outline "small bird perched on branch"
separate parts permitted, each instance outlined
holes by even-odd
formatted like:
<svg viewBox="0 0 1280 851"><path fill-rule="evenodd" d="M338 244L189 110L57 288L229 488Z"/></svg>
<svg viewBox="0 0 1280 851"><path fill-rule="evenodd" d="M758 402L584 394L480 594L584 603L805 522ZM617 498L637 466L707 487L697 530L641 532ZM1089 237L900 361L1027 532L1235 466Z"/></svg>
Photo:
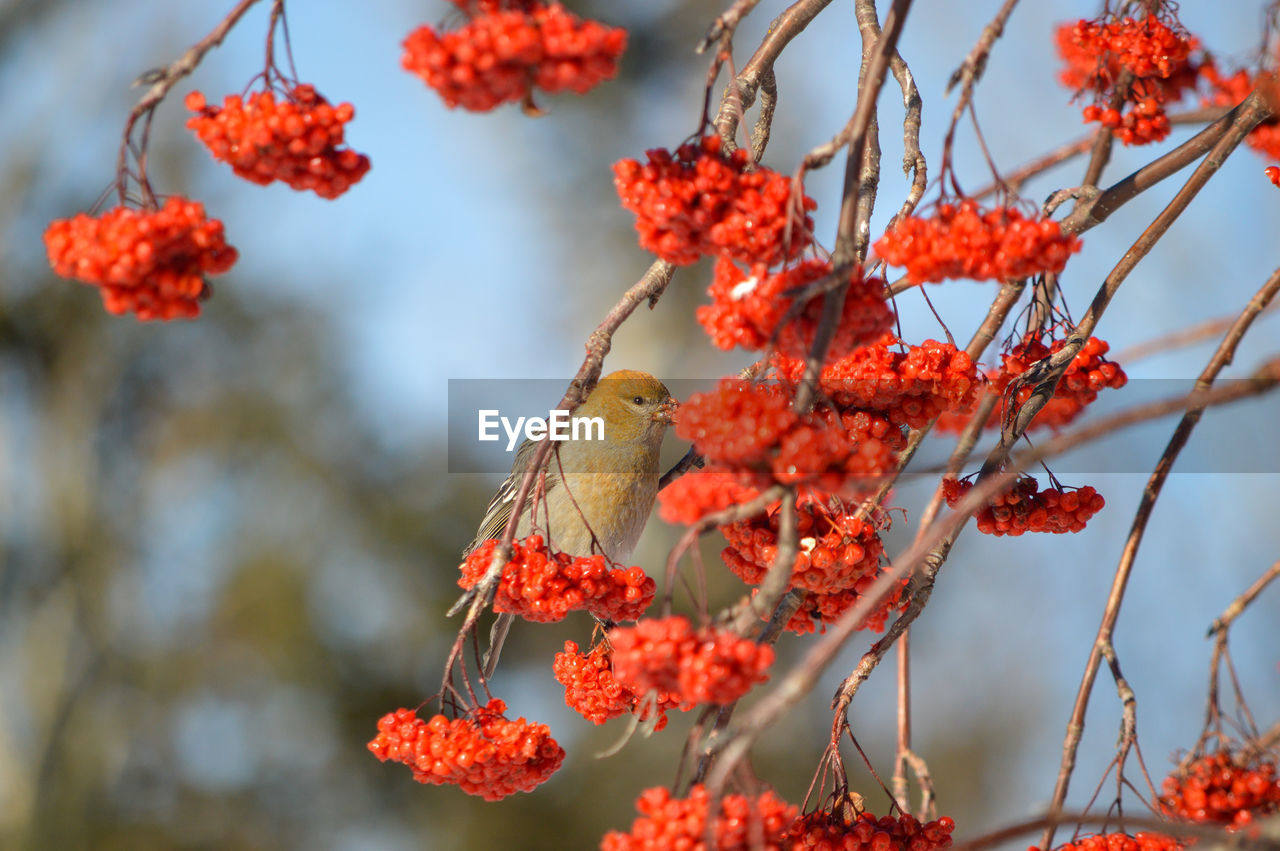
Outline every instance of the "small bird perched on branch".
<svg viewBox="0 0 1280 851"><path fill-rule="evenodd" d="M612 562L624 564L630 559L653 507L660 478L659 453L665 431L671 423L676 404L665 385L647 372L619 370L601 378L586 400L571 413L574 418L600 418L603 422L603 437L590 430L579 439L557 442L549 456L543 485L536 481L522 509L516 531L517 540L537 532L545 536L549 547L575 557L602 554ZM535 441L525 441L517 450L512 470L489 504L473 541L464 549L464 558L487 540L501 537L509 520L514 502L537 445ZM486 677L492 674L513 616L502 612L494 624L484 665Z"/></svg>

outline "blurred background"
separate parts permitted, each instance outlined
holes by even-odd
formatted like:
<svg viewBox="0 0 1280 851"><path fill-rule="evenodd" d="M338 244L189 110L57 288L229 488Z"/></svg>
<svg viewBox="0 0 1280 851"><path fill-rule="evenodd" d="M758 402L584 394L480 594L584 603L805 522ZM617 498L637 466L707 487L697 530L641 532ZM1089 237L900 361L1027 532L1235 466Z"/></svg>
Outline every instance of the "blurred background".
<svg viewBox="0 0 1280 851"><path fill-rule="evenodd" d="M51 276L40 237L48 221L88 208L109 184L134 77L174 59L215 24L227 4L0 0L0 735L0 846L20 848L591 848L607 828L628 828L639 790L671 782L691 716L602 760L626 722L595 728L566 708L549 661L565 640L587 641L589 619L517 627L493 686L515 714L546 722L569 753L562 771L535 793L492 803L412 782L406 768L378 763L365 749L379 715L433 695L457 622L446 619L459 558L501 473L460 474L472 446L448 440L448 379L553 379L562 385L578 367L586 334L649 264L612 189L611 162L681 141L696 130L706 64L691 51L723 2L569 3L572 9L631 31L621 78L583 97L544 98L549 117L454 112L399 66L400 42L413 27L444 18L444 2L302 3L290 6L293 50L301 78L358 109L347 141L372 157L373 171L339 202L237 180L185 131L182 96L196 87L218 102L260 70L268 3L255 8L157 112L150 168L157 191L201 198L242 254L198 321L148 325L106 315L92 289ZM1113 437L1094 455L1062 458L1066 484L1095 484L1109 504L1082 535L993 539L967 532L954 550L914 636L916 749L933 769L940 805L965 838L1038 812L1052 793L1066 720L1133 509L1172 420ZM1275 399L1210 412L1155 509L1116 635L1120 662L1137 693L1141 751L1156 782L1201 729L1211 620L1280 554ZM1117 349L1241 307L1276 266L1277 192L1260 174L1267 162L1242 147L1122 288L1098 330ZM1083 133L1078 108L1055 80L1053 25L1097 12L1094 2L1023 3L995 51L974 102L995 161L1009 170ZM851 3L834 3L778 62L781 101L766 162L784 172L843 125L854 104L859 44ZM642 310L619 332L607 368L642 368L674 381L708 382L749 362L746 353L714 351L691 318L710 278L706 265L682 270L654 311ZM900 45L925 99L923 147L934 176L952 100L942 88L1000 4L918 0ZM859 634L809 699L756 748L753 767L788 800L801 802L830 727L827 698L873 638ZM1232 643L1242 685L1263 727L1280 717L1280 589L1271 589L1237 624ZM1078 316L1104 274L1176 190L1179 178L1146 193L1090 234L1063 281ZM1261 9L1188 0L1181 18L1226 63L1256 51ZM1083 807L1112 757L1120 710L1105 672L1096 687L1069 804ZM854 701L852 728L881 773L892 773L894 669L886 663ZM1198 373L1217 340L1124 365L1136 398L1162 395ZM884 170L875 235L903 198L899 98L891 81L880 103ZM960 281L928 292L958 340L967 340L996 290ZM840 185L839 164L810 177L819 238L830 246ZM901 549L934 482L925 476L903 483L888 552ZM1243 375L1276 351L1280 320L1259 319L1228 374ZM917 292L898 300L907 340L944 333ZM961 127L956 175L971 190L990 181L971 130ZM743 63L783 3L765 0L739 31L736 60ZM653 519L636 559L654 572L679 531ZM1116 151L1107 183L1190 136L1183 128L1158 147ZM1032 202L1079 181L1084 163L1070 162L1026 186ZM743 593L705 542L712 601L723 605ZM888 802L859 769L852 781L878 813ZM779 671L814 641L785 635Z"/></svg>

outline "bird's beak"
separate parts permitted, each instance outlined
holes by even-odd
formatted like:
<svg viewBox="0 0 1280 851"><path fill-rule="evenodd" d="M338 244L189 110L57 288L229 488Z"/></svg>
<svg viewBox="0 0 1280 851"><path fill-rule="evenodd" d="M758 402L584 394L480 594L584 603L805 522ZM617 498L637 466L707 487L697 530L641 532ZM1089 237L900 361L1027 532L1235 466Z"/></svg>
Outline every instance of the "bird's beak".
<svg viewBox="0 0 1280 851"><path fill-rule="evenodd" d="M672 398L668 398L658 410L654 412L653 417L654 421L669 425L673 423L675 415L678 409L678 402Z"/></svg>

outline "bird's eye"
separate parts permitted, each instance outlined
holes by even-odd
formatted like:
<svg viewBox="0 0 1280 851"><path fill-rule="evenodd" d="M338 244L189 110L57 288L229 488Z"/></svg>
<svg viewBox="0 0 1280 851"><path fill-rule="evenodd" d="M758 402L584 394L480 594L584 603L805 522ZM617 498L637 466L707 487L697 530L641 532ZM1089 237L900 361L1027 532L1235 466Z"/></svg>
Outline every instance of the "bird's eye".
<svg viewBox="0 0 1280 851"><path fill-rule="evenodd" d="M637 396L632 399L634 404L638 406L644 403L644 396Z"/></svg>

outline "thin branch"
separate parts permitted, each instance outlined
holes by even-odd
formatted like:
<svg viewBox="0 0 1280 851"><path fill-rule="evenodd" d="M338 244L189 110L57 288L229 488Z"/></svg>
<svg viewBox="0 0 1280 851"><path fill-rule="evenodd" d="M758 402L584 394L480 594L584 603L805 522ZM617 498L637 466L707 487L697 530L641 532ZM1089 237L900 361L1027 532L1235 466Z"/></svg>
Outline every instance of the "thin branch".
<svg viewBox="0 0 1280 851"><path fill-rule="evenodd" d="M1088 703L1105 648L1110 646L1127 584L1147 525L1163 486L1177 458L1203 414L1204 405L1193 405L1184 413L1148 481L1137 509L1117 567L1099 628L1075 700L1064 740L1062 760L1050 806L1054 812L1064 805L1084 726ZM1193 393L1207 392L1223 368L1231 362L1240 341L1258 315L1280 289L1280 268L1268 279L1248 303L1224 338L1197 380ZM1051 848L1053 830L1049 827L1041 841L1041 848Z"/></svg>

